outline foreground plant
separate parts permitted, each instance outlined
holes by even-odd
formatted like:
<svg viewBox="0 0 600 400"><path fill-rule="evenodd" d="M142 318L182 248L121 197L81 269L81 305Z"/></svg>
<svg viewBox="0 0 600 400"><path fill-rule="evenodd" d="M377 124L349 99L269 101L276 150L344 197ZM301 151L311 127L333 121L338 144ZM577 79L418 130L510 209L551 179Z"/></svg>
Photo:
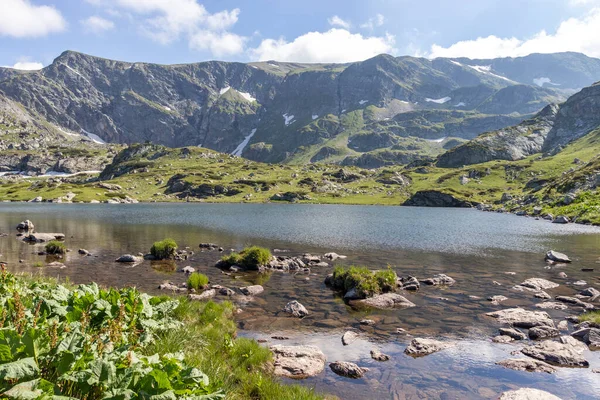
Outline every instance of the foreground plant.
<svg viewBox="0 0 600 400"><path fill-rule="evenodd" d="M3 397L16 399L33 398L50 398L55 395L89 399L146 399L159 397L163 399L178 398L198 398L215 399L224 397L217 385L212 384L204 373L186 364L183 353L148 354L144 351L164 332L177 329L183 324L174 317L174 311L180 305L177 300L149 296L131 288L102 290L94 283L69 289L61 285L21 280L3 271L0 284L0 391Z"/></svg>

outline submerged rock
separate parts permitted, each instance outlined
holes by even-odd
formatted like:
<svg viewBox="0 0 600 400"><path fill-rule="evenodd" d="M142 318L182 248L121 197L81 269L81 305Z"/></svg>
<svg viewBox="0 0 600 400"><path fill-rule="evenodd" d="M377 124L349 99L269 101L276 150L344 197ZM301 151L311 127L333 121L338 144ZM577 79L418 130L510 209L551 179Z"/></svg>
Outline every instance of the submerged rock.
<svg viewBox="0 0 600 400"><path fill-rule="evenodd" d="M594 304L586 303L574 297L564 296L556 296L556 300L560 302L570 304L581 307L586 308L594 308Z"/></svg>
<svg viewBox="0 0 600 400"><path fill-rule="evenodd" d="M492 302L492 304L497 305L501 304L500 303L500 302L508 300L508 298L502 295L495 295L487 298L488 301Z"/></svg>
<svg viewBox="0 0 600 400"><path fill-rule="evenodd" d="M519 308L512 308L488 313L485 315L498 319L499 322L512 325L516 327L529 328L536 326L546 326L555 327L554 323L548 313L539 311L530 311Z"/></svg>
<svg viewBox="0 0 600 400"><path fill-rule="evenodd" d="M307 310L302 304L295 300L294 300L287 303L284 309L284 312L288 313L294 316L295 317L302 318L309 314Z"/></svg>
<svg viewBox="0 0 600 400"><path fill-rule="evenodd" d="M372 349L370 352L371 358L377 361L384 362L384 361L388 361L392 358L388 355L383 353L377 349Z"/></svg>
<svg viewBox="0 0 600 400"><path fill-rule="evenodd" d="M65 234L61 233L32 233L31 235L25 236L23 240L27 242L40 243L48 242L52 241L57 240L61 241L65 239Z"/></svg>
<svg viewBox="0 0 600 400"><path fill-rule="evenodd" d="M125 254L116 259L115 262L124 263L136 263L144 261L142 257L138 257L130 254Z"/></svg>
<svg viewBox="0 0 600 400"><path fill-rule="evenodd" d="M523 340L527 339L527 335L519 330L514 328L500 328L499 331L501 335L508 336L515 340Z"/></svg>
<svg viewBox="0 0 600 400"><path fill-rule="evenodd" d="M350 301L351 305L367 306L382 309L402 308L406 308L415 307L416 305L404 297L400 295L393 293L386 293L369 298L360 300L354 300Z"/></svg>
<svg viewBox="0 0 600 400"><path fill-rule="evenodd" d="M537 290L545 290L555 288L559 286L559 284L540 278L531 278L526 280L520 284L521 286Z"/></svg>
<svg viewBox="0 0 600 400"><path fill-rule="evenodd" d="M600 329L596 328L587 327L578 330L572 333L571 336L579 340L588 345L591 350L600 350Z"/></svg>
<svg viewBox="0 0 600 400"><path fill-rule="evenodd" d="M403 288L403 290L414 291L418 291L420 288L420 283L417 278L412 276L407 276L409 277L399 278L398 286Z"/></svg>
<svg viewBox="0 0 600 400"><path fill-rule="evenodd" d="M414 338L411 342L407 348L405 349L405 353L413 357L420 357L428 355L454 346L453 343L438 341L439 340L420 338Z"/></svg>
<svg viewBox="0 0 600 400"><path fill-rule="evenodd" d="M251 285L253 286L241 287L239 288L240 290L244 295L251 296L257 295L263 292L264 288L260 285Z"/></svg>
<svg viewBox="0 0 600 400"><path fill-rule="evenodd" d="M299 346L294 346L274 345L269 348L273 352L274 358L274 371L275 375L294 379L303 379L317 375L323 371L325 366L326 358L322 351L318 347L309 345Z"/></svg>
<svg viewBox="0 0 600 400"><path fill-rule="evenodd" d="M564 310L568 308L565 304L557 302L543 302L535 305L535 307L543 309Z"/></svg>
<svg viewBox="0 0 600 400"><path fill-rule="evenodd" d="M452 278L444 274L437 274L432 277L433 278L428 278L421 281L423 283L429 285L437 286L438 285L444 285L449 286L453 285L456 281Z"/></svg>
<svg viewBox="0 0 600 400"><path fill-rule="evenodd" d="M547 340L542 342L525 348L521 350L522 353L528 356L554 365L572 367L589 367L589 363L583 356L581 350L569 344L561 343L549 340Z"/></svg>
<svg viewBox="0 0 600 400"><path fill-rule="evenodd" d="M562 253L551 250L546 253L545 260L562 263L569 263L571 262L570 258L566 255Z"/></svg>
<svg viewBox="0 0 600 400"><path fill-rule="evenodd" d="M517 390L509 391L502 393L498 400L561 400L560 398L550 393L541 390L529 388L522 388Z"/></svg>
<svg viewBox="0 0 600 400"><path fill-rule="evenodd" d="M354 363L342 361L337 361L329 364L332 371L338 375L350 378L357 379L363 377L365 373L369 371L369 369L360 367Z"/></svg>
<svg viewBox="0 0 600 400"><path fill-rule="evenodd" d="M496 364L511 369L518 371L536 372L553 373L556 371L556 368L544 362L538 360L532 359L508 359L497 362Z"/></svg>

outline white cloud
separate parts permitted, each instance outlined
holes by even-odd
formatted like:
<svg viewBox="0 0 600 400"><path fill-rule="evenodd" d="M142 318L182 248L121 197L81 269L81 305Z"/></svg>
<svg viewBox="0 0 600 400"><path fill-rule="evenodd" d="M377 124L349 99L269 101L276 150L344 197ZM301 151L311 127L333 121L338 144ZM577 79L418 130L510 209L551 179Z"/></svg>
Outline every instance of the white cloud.
<svg viewBox="0 0 600 400"><path fill-rule="evenodd" d="M190 48L198 50L208 50L215 56L231 55L243 52L247 38L228 31L237 23L240 12L239 8L212 13L208 12L203 5L196 0L85 0L95 5L106 7L114 12L115 8L123 9L135 15L133 22L138 24L140 32L157 42L165 45L183 38L188 41Z"/></svg>
<svg viewBox="0 0 600 400"><path fill-rule="evenodd" d="M494 36L480 37L474 40L468 40L455 43L448 47L442 47L434 43L428 57L458 57L481 58L512 57L522 56L534 53L551 53L569 51L580 52L593 57L600 57L600 8L594 8L580 18L571 18L562 22L553 34L542 30L529 39L509 38L501 38Z"/></svg>
<svg viewBox="0 0 600 400"><path fill-rule="evenodd" d="M332 16L334 17L328 18L328 23L332 26L337 26L345 29L349 29L351 25L349 21L346 21L337 15Z"/></svg>
<svg viewBox="0 0 600 400"><path fill-rule="evenodd" d="M264 39L259 46L250 51L252 58L263 61L270 60L313 63L318 62L345 62L360 61L382 53L390 53L394 51L395 38L391 35L380 37L366 37L360 34L353 34L343 29L333 28L326 32L310 32L296 38L292 42L288 42L284 39Z"/></svg>
<svg viewBox="0 0 600 400"><path fill-rule="evenodd" d="M6 68L10 68L22 70L38 70L43 68L44 67L42 63L36 62L24 61L20 61L11 66L3 66Z"/></svg>
<svg viewBox="0 0 600 400"><path fill-rule="evenodd" d="M189 44L190 48L197 50L209 50L214 56L219 57L234 55L243 52L246 38L240 36L229 32L199 31L190 37Z"/></svg>
<svg viewBox="0 0 600 400"><path fill-rule="evenodd" d="M44 5L34 5L28 0L2 0L0 16L0 36L10 36L18 38L35 37L41 37L56 32L60 32L66 29L67 24L60 12L53 7Z"/></svg>
<svg viewBox="0 0 600 400"><path fill-rule="evenodd" d="M360 25L360 28L373 30L375 27L379 27L383 25L385 21L385 17L381 14L376 14L376 16L371 18L366 22Z"/></svg>
<svg viewBox="0 0 600 400"><path fill-rule="evenodd" d="M106 31L114 29L115 25L113 21L97 16L91 16L88 18L80 21L85 31L89 33L100 34Z"/></svg>

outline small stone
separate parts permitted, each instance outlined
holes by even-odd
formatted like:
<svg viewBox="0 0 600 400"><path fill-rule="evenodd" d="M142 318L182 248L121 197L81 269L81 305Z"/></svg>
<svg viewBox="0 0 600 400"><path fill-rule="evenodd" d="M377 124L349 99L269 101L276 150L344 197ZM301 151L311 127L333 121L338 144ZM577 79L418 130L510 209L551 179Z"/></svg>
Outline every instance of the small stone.
<svg viewBox="0 0 600 400"><path fill-rule="evenodd" d="M556 328L545 326L536 326L538 327L533 327L529 329L528 334L529 338L533 340L537 340L551 337L558 336L560 332Z"/></svg>
<svg viewBox="0 0 600 400"><path fill-rule="evenodd" d="M381 362L385 361L389 361L391 358L390 356L381 352L377 349L373 349L370 351L371 357L371 358L377 361L381 361Z"/></svg>
<svg viewBox="0 0 600 400"><path fill-rule="evenodd" d="M492 338L492 341L495 343L502 343L504 344L512 342L514 340L512 337L503 335L499 335Z"/></svg>
<svg viewBox="0 0 600 400"><path fill-rule="evenodd" d="M244 295L251 296L257 295L263 292L264 288L260 285L251 285L253 286L241 287L239 288L240 290Z"/></svg>
<svg viewBox="0 0 600 400"><path fill-rule="evenodd" d="M375 321L370 319L363 319L359 321L360 325L363 325L370 326L375 324Z"/></svg>
<svg viewBox="0 0 600 400"><path fill-rule="evenodd" d="M346 346L358 339L358 334L352 331L346 331L343 335L341 339L344 346Z"/></svg>
<svg viewBox="0 0 600 400"><path fill-rule="evenodd" d="M405 349L405 353L413 357L419 357L428 355L448 348L454 346L453 343L438 341L439 340L420 338L414 338L411 342L407 348Z"/></svg>
<svg viewBox="0 0 600 400"><path fill-rule="evenodd" d="M307 310L302 304L295 300L294 300L287 303L284 309L284 312L288 313L294 316L295 317L302 318L308 315L308 311Z"/></svg>
<svg viewBox="0 0 600 400"><path fill-rule="evenodd" d="M508 336L516 340L523 340L527 339L527 335L519 330L514 328L500 328L499 331L501 335Z"/></svg>
<svg viewBox="0 0 600 400"><path fill-rule="evenodd" d="M495 364L500 365L506 368L512 369L517 371L536 372L554 373L556 370L556 368L544 362L538 360L530 359L522 358L524 359L509 359L500 361Z"/></svg>
<svg viewBox="0 0 600 400"><path fill-rule="evenodd" d="M570 258L566 255L562 253L551 250L546 253L545 259L550 261L562 263L569 263L571 262Z"/></svg>
<svg viewBox="0 0 600 400"><path fill-rule="evenodd" d="M357 379L363 377L365 373L370 370L367 368L362 368L355 364L350 362L341 361L337 361L329 364L332 371L338 375L350 378Z"/></svg>

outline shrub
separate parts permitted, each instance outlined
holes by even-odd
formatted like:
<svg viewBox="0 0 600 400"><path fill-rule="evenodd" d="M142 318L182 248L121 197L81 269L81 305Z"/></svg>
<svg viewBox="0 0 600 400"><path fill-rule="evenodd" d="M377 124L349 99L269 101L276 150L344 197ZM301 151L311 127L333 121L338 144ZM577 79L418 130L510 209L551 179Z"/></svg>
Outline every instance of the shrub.
<svg viewBox="0 0 600 400"><path fill-rule="evenodd" d="M178 247L176 243L173 239L165 239L154 243L150 251L150 252L154 258L160 260L173 258Z"/></svg>
<svg viewBox="0 0 600 400"><path fill-rule="evenodd" d="M350 266L348 269L341 266L335 266L333 274L332 286L336 289L346 292L355 289L357 296L363 298L390 291L394 288L397 277L396 273L389 267L387 270L374 272L365 267L357 266Z"/></svg>
<svg viewBox="0 0 600 400"><path fill-rule="evenodd" d="M48 254L65 254L67 250L66 246L65 244L61 242L56 240L52 240L46 244L45 249Z"/></svg>
<svg viewBox="0 0 600 400"><path fill-rule="evenodd" d="M272 257L271 253L268 249L255 246L254 246L243 249L240 253L231 253L230 255L222 257L221 261L228 266L239 265L247 269L259 269L259 267L267 264Z"/></svg>
<svg viewBox="0 0 600 400"><path fill-rule="evenodd" d="M194 272L189 277L187 281L187 286L188 288L192 288L196 290L202 289L204 287L209 283L209 278L205 275L200 273Z"/></svg>

